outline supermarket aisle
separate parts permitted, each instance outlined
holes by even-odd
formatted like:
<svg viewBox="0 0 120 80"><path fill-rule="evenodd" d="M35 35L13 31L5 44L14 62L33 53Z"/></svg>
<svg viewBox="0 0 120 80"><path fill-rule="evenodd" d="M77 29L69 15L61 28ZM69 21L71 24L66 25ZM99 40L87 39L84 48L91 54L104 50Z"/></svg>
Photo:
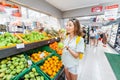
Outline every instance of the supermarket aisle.
<svg viewBox="0 0 120 80"><path fill-rule="evenodd" d="M79 77L78 80L116 80L116 78L110 66L110 64L109 64L105 55L104 52L107 52L116 53L112 48L108 46L105 48L102 47L102 44L101 44L97 47L92 47L94 46L90 47L88 44L85 54L85 55L83 59L83 60L80 61L79 73Z"/></svg>

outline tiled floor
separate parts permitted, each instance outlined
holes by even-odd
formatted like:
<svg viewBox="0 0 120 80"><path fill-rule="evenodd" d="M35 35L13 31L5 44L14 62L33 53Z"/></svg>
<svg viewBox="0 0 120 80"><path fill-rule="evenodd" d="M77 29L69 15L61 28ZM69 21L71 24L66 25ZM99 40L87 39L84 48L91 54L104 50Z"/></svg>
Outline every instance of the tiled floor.
<svg viewBox="0 0 120 80"><path fill-rule="evenodd" d="M104 53L105 52L115 53L116 55L116 53L111 47L107 45L107 46L106 48L102 47L102 44L99 44L99 46L95 47L92 46L91 48L88 44L87 46L84 58L80 61L79 68L79 76L78 80L116 80L116 78L113 72L107 59Z"/></svg>

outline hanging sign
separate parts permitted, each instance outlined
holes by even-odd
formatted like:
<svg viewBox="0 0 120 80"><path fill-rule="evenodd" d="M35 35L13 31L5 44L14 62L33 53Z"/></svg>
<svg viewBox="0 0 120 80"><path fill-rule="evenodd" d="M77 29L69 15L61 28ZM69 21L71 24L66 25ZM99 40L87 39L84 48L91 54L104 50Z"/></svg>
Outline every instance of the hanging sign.
<svg viewBox="0 0 120 80"><path fill-rule="evenodd" d="M104 16L105 14L105 19L108 20L115 20L117 18L118 10L118 4L113 4L115 5L106 6L105 9Z"/></svg>
<svg viewBox="0 0 120 80"><path fill-rule="evenodd" d="M4 7L3 5L0 5L0 12L5 12Z"/></svg>
<svg viewBox="0 0 120 80"><path fill-rule="evenodd" d="M101 12L103 10L103 6L96 6L91 8L91 12Z"/></svg>
<svg viewBox="0 0 120 80"><path fill-rule="evenodd" d="M20 11L20 7L18 7L18 6L14 4L12 5L5 2L0 2L0 13L6 13L7 15L11 15L17 17L21 17L22 16Z"/></svg>

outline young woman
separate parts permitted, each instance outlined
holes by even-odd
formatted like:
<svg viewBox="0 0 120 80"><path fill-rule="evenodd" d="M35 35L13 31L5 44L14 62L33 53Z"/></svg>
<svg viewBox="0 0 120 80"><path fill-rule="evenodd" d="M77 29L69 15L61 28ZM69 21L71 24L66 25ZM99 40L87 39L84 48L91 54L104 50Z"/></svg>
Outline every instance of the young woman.
<svg viewBox="0 0 120 80"><path fill-rule="evenodd" d="M103 32L103 40L102 38L103 47L106 47L108 34L107 35L107 30L104 34Z"/></svg>
<svg viewBox="0 0 120 80"><path fill-rule="evenodd" d="M84 39L81 37L81 38L78 44L76 46L76 40L77 36L83 36L82 35L82 31L81 33L80 29L81 31L80 27L79 20L75 19L70 19L67 23L66 30L67 34L68 34L65 40L64 39L64 44L65 46L63 50L62 61L64 66L65 72L65 73L67 80L77 80L77 75L78 77L77 70L79 63L79 55L82 53L84 53Z"/></svg>
<svg viewBox="0 0 120 80"><path fill-rule="evenodd" d="M90 32L90 46L93 46L91 45L95 46L95 39L96 33L93 28L92 28Z"/></svg>
<svg viewBox="0 0 120 80"><path fill-rule="evenodd" d="M96 30L96 37L95 35L96 41L96 46L98 46L98 41L100 40L98 40L100 36L100 30L97 25Z"/></svg>

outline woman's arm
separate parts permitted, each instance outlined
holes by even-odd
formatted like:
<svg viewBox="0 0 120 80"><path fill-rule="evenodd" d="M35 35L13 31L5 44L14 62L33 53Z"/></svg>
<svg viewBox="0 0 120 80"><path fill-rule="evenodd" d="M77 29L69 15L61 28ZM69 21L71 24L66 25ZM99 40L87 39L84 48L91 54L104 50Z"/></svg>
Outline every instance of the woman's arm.
<svg viewBox="0 0 120 80"><path fill-rule="evenodd" d="M77 53L72 50L67 46L66 47L66 48L74 58L78 58L79 57L79 53Z"/></svg>

